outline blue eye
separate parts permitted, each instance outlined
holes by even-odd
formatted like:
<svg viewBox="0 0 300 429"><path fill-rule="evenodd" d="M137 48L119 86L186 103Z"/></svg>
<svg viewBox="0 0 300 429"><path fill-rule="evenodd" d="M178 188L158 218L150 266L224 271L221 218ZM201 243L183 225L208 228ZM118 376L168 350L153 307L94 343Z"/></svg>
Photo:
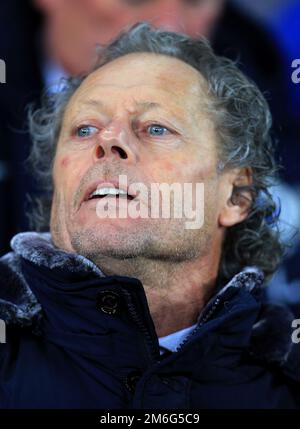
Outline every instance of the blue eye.
<svg viewBox="0 0 300 429"><path fill-rule="evenodd" d="M92 126L86 125L84 126L80 126L77 130L77 136L80 137L88 137L92 135L93 134L98 131L98 128Z"/></svg>
<svg viewBox="0 0 300 429"><path fill-rule="evenodd" d="M155 124L148 126L147 131L153 136L162 136L170 131L165 127Z"/></svg>

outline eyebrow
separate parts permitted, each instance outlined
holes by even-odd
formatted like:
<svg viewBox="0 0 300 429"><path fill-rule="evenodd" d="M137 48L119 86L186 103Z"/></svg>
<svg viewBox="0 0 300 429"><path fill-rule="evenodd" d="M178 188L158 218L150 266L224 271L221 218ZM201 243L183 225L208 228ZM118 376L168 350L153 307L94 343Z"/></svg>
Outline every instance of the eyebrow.
<svg viewBox="0 0 300 429"><path fill-rule="evenodd" d="M140 101L141 102L136 102L136 110L140 110L143 113L153 110L157 109L161 109L167 112L165 107L161 104L156 102ZM98 99L88 99L81 102L81 105L94 107L98 109L101 108L104 112L107 108L107 105L100 100ZM174 125L180 129L184 126L184 123L182 122L182 118L180 118L172 112L168 112L168 113L172 115L174 123Z"/></svg>

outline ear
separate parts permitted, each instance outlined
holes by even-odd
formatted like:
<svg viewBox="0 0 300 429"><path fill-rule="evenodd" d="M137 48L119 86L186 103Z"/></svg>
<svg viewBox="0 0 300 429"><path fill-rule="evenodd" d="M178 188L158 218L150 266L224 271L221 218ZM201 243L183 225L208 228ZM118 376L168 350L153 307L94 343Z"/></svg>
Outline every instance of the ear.
<svg viewBox="0 0 300 429"><path fill-rule="evenodd" d="M246 167L241 169L236 169L223 173L223 176L221 180L221 204L219 216L219 225L223 227L230 227L242 222L247 218L254 197L249 189L253 183L251 167Z"/></svg>

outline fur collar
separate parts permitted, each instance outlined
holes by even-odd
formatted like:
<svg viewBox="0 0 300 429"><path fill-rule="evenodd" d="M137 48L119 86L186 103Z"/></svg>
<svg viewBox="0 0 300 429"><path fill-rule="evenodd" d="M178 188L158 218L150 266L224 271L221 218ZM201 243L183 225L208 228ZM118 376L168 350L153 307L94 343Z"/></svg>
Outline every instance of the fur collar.
<svg viewBox="0 0 300 429"><path fill-rule="evenodd" d="M9 323L21 326L35 326L37 319L42 318L42 309L22 274L22 258L32 263L52 270L57 269L68 270L80 277L89 276L104 277L103 273L95 264L84 257L74 253L68 253L57 248L52 244L50 233L42 233L28 232L16 235L11 242L12 252L0 258L0 271L1 275L0 282L1 291L0 298L0 318ZM260 317L252 329L252 344L250 354L256 359L283 366L288 361L292 351L291 332L291 322L294 318L291 312L285 307L267 305L262 307ZM263 274L254 267L248 267L232 279L218 294L222 295L229 287L245 288L251 293L253 289L260 288L263 282Z"/></svg>
<svg viewBox="0 0 300 429"><path fill-rule="evenodd" d="M105 276L100 269L92 262L86 258L76 253L69 253L55 247L51 240L51 236L50 233L45 233L27 232L18 234L11 239L11 247L15 252L17 254L23 258L39 266L44 266L51 270L57 268L70 271L80 276L84 276L87 274L95 274L102 277Z"/></svg>

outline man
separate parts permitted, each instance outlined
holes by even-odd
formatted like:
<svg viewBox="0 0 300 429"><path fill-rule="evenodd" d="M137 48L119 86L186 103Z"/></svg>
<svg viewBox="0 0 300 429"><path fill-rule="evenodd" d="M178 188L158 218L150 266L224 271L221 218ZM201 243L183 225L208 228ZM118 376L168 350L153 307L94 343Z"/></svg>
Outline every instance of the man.
<svg viewBox="0 0 300 429"><path fill-rule="evenodd" d="M160 28L165 28L174 31L182 31L191 36L205 35L212 41L217 53L239 60L247 74L257 83L261 90L270 94L271 109L275 115L275 122L282 127L287 122L286 115L287 109L282 109L285 97L280 88L282 88L281 63L279 51L263 29L236 5L222 0L25 0L21 3L16 0L7 0L2 2L1 14L2 18L0 45L1 58L5 59L7 66L7 83L0 86L0 106L1 128L5 144L0 149L0 159L5 167L0 182L0 198L6 201L0 220L0 255L4 254L9 248L9 238L17 232L27 230L29 222L26 215L27 193L33 195L37 192L35 184L24 165L30 149L30 141L26 126L26 105L39 100L42 87L46 86L51 90L57 90L57 82L61 76L76 75L84 70L88 70L95 57L95 46L111 40L124 28L138 21L148 21ZM288 153L293 162L285 172L291 173L295 154L289 147ZM290 124L286 129L290 133L293 128Z"/></svg>
<svg viewBox="0 0 300 429"><path fill-rule="evenodd" d="M50 234L29 232L16 235L12 241L12 252L1 259L1 297L0 316L7 324L6 341L0 349L0 405L5 408L291 408L299 406L299 350L292 340L291 324L293 317L286 308L262 306L262 288L279 265L282 249L274 229L274 205L267 188L276 170L269 133L271 120L267 104L257 87L243 75L231 61L215 56L207 42L140 24L121 36L104 50L94 71L79 79L71 79L63 92L57 94L30 118L33 142L32 162L51 199L51 212L47 218L47 204L42 218L35 213L37 221L50 222ZM169 202L171 209L165 217L158 208L165 209ZM183 200L176 199L182 190ZM176 184L176 192L168 192ZM204 219L197 216L203 210Z"/></svg>

